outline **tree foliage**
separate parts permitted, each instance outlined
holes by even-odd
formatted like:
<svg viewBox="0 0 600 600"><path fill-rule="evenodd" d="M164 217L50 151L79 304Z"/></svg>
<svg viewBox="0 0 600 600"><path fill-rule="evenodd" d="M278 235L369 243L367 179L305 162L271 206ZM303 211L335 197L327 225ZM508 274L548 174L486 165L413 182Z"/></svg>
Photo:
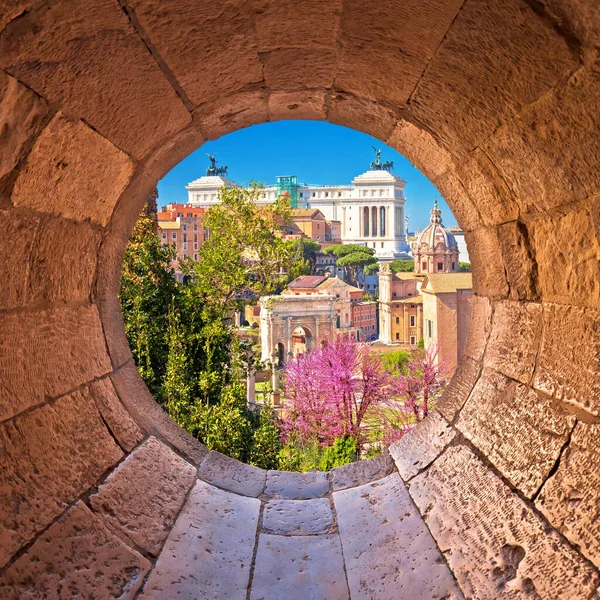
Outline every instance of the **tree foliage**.
<svg viewBox="0 0 600 600"><path fill-rule="evenodd" d="M458 268L460 272L470 272L471 270L471 268L470 263L466 262L459 262L458 264Z"/></svg>
<svg viewBox="0 0 600 600"><path fill-rule="evenodd" d="M374 249L358 244L335 244L327 247L324 251L327 254L332 254L337 257L337 266L344 268L347 282L358 287L363 284L364 269L376 265L377 261Z"/></svg>

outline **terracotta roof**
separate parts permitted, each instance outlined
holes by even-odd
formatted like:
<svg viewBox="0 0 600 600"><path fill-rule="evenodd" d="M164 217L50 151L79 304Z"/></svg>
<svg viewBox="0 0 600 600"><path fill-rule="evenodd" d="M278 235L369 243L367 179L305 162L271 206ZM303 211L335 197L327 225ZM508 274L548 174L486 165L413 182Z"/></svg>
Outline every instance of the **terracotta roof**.
<svg viewBox="0 0 600 600"><path fill-rule="evenodd" d="M328 288L335 284L341 283L347 288L349 292L363 292L363 290L359 288L353 286L345 282L337 277L331 277L322 283L318 285L319 288L324 289Z"/></svg>
<svg viewBox="0 0 600 600"><path fill-rule="evenodd" d="M175 221L158 221L158 227L162 230L172 230L177 229L177 230L181 228L181 224L179 222Z"/></svg>
<svg viewBox="0 0 600 600"><path fill-rule="evenodd" d="M399 280L410 280L420 278L423 276L421 274L417 274L414 272L396 272L398 273L393 273L393 277L394 277Z"/></svg>
<svg viewBox="0 0 600 600"><path fill-rule="evenodd" d="M450 293L455 292L459 289L472 289L472 273L468 272L461 272L457 273L447 273L427 274L424 283L422 287L422 291L434 293Z"/></svg>
<svg viewBox="0 0 600 600"><path fill-rule="evenodd" d="M417 296L413 296L401 299L402 300L392 300L392 303L415 304L419 304L424 302L422 296L418 295Z"/></svg>
<svg viewBox="0 0 600 600"><path fill-rule="evenodd" d="M292 217L315 217L318 212L322 214L320 210L315 208L306 208L304 209L292 209L291 213ZM324 219L324 215L323 216Z"/></svg>
<svg viewBox="0 0 600 600"><path fill-rule="evenodd" d="M300 276L291 282L287 287L291 289L304 288L316 288L320 284L328 278L321 276Z"/></svg>

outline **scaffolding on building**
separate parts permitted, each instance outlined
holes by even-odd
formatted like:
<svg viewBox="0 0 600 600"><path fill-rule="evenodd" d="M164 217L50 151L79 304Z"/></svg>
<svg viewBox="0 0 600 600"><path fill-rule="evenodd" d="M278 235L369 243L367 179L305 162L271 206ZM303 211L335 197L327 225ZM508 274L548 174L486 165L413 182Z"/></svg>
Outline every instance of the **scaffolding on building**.
<svg viewBox="0 0 600 600"><path fill-rule="evenodd" d="M298 180L297 176L276 176L276 187L277 197L280 197L284 192L289 197L291 208L297 208L298 204Z"/></svg>

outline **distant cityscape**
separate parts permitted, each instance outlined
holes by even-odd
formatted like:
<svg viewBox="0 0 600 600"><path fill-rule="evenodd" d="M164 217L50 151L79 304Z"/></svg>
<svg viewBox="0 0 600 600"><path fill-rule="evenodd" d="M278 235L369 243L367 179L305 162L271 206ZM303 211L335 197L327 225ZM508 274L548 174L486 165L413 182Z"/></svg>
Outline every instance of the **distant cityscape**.
<svg viewBox="0 0 600 600"><path fill-rule="evenodd" d="M292 207L290 222L282 224L282 238L289 240L308 239L319 243L311 273L293 280L279 296L262 298L256 305L247 307L238 320L238 325L259 328L262 359L281 366L290 358L306 352L334 336L350 337L386 348L438 345L440 358L454 369L463 354L471 317L472 281L468 267L469 259L462 229L443 227L441 210L434 201L429 225L421 231L409 232L409 217L404 214L406 181L391 172L394 164L381 162L380 152L376 150L376 157L368 169L345 186L310 185L298 183L298 176L277 176L276 184L259 189L258 204L270 204L282 195L288 198ZM219 202L219 189L239 186L227 177L227 166L218 166L213 154L205 174L186 186L187 202L164 206L158 214L158 234L164 244L174 244L177 256L172 265L180 278L179 261L189 258L198 260L198 252L208 235L202 224L206 211ZM350 283L343 267L338 266L335 255L325 252L326 247L340 244L354 244L372 249L378 263L378 272L362 275L356 285ZM407 271L394 270L395 261L413 261L412 269Z"/></svg>

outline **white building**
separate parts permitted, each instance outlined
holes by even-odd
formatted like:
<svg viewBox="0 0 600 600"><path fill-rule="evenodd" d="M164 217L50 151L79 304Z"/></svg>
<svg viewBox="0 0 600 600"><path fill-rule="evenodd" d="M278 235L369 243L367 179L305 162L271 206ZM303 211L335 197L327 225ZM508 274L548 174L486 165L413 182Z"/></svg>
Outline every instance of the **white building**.
<svg viewBox="0 0 600 600"><path fill-rule="evenodd" d="M296 177L277 177L278 185L264 187L260 193L259 203L273 203L282 191L288 191L294 207L319 209L328 220L341 222L342 230L341 237L343 243L354 243L364 245L374 249L377 258L384 261L408 257L409 248L404 231L404 205L406 201L404 194L405 181L388 170L381 164L378 155L377 162L371 164L371 169L353 179L351 185L333 186L298 184ZM230 187L238 184L218 174L213 162L206 175L188 184L188 204L200 207L208 207L218 202L218 191L222 186Z"/></svg>

